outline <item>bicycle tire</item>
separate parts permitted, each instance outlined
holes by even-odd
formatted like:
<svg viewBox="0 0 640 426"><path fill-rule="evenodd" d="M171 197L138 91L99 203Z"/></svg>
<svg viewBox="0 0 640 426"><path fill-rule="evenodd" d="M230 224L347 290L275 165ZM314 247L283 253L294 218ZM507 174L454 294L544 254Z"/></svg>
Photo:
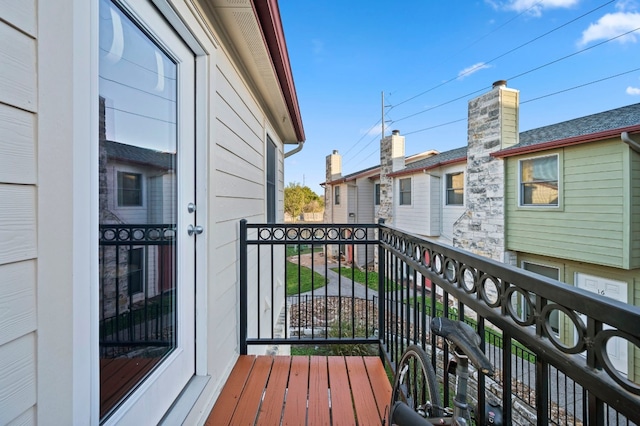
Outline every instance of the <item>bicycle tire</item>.
<svg viewBox="0 0 640 426"><path fill-rule="evenodd" d="M443 416L441 400L435 372L424 350L420 347L416 345L410 345L405 350L397 366L395 374L390 407L393 407L396 401L400 401L404 402L412 409L417 412L421 409L428 407L430 411L425 414L429 417ZM389 424L393 424L391 417Z"/></svg>

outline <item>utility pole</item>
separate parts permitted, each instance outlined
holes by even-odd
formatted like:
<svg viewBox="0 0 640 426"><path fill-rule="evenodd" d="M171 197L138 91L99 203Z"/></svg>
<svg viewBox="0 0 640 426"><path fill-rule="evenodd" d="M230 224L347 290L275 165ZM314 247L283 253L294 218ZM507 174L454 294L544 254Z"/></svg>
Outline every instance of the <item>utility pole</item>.
<svg viewBox="0 0 640 426"><path fill-rule="evenodd" d="M384 139L385 135L385 126L384 107L384 91L382 91L381 94L381 127L382 139Z"/></svg>

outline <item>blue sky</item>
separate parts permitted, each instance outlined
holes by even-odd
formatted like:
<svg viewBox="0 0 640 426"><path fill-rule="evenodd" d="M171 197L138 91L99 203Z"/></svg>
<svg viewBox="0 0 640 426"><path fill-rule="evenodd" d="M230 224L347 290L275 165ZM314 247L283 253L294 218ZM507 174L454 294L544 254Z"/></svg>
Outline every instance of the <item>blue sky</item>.
<svg viewBox="0 0 640 426"><path fill-rule="evenodd" d="M387 134L394 128L406 135L406 155L434 149L442 152L466 145L468 101L487 91L495 80L507 80L508 87L520 90L520 127L522 131L640 102L640 0L595 1L579 0L492 0L460 1L410 0L402 2L370 0L280 0L279 5L306 136L304 150L285 160L285 185L291 182L304 183L317 193L323 193L319 184L325 180L325 157L336 148L343 156L343 175L378 164L382 111L381 96L384 91Z"/></svg>

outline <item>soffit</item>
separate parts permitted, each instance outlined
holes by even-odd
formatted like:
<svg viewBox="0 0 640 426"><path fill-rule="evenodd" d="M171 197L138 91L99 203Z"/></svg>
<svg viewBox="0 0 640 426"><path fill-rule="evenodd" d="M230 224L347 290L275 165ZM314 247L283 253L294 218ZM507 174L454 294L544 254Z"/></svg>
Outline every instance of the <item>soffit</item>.
<svg viewBox="0 0 640 426"><path fill-rule="evenodd" d="M240 71L244 73L252 89L256 91L258 98L265 104L270 120L284 142L296 142L300 140L286 100L269 50L264 37L262 29L251 0L199 0L211 22L217 25L220 36L224 42L226 49L236 61Z"/></svg>

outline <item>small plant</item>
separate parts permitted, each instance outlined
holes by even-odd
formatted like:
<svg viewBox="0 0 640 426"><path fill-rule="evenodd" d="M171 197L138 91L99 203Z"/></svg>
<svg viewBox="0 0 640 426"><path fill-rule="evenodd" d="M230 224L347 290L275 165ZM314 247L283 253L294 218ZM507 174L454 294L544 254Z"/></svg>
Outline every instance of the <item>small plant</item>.
<svg viewBox="0 0 640 426"><path fill-rule="evenodd" d="M333 344L329 345L330 350L333 355L346 356L373 356L378 355L378 344L360 344L346 343L344 344ZM365 325L356 323L355 328L353 327L353 323L347 320L340 323L336 323L331 326L328 333L329 337L338 338L361 338L370 337L365 335L366 331Z"/></svg>

